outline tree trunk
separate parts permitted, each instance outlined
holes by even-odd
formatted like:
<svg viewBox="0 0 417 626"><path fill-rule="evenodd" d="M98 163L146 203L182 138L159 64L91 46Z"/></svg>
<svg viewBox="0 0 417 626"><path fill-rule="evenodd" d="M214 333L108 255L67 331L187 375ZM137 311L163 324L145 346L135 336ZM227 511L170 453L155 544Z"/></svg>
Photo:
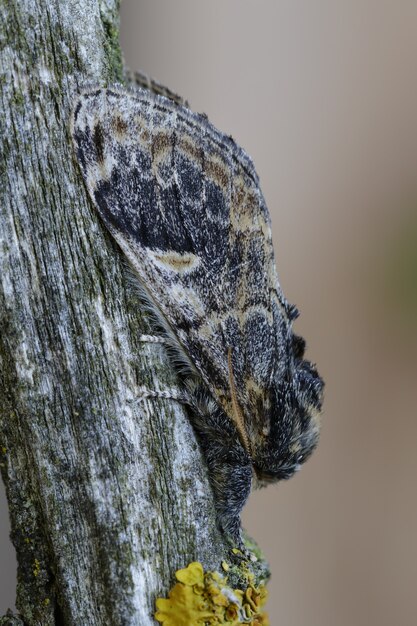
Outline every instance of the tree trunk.
<svg viewBox="0 0 417 626"><path fill-rule="evenodd" d="M216 527L212 496L202 456L182 406L172 400L140 399L140 387L158 390L177 386L163 344L140 342L140 334L152 332L135 295L127 288L122 258L89 203L73 156L69 132L70 112L79 87L123 81L118 36L118 0L0 0L1 94L0 312L0 462L9 505L13 540L18 559L17 618L3 618L3 624L50 625L152 624L156 596L166 596L176 570L197 559L208 569L217 569L228 550Z"/></svg>

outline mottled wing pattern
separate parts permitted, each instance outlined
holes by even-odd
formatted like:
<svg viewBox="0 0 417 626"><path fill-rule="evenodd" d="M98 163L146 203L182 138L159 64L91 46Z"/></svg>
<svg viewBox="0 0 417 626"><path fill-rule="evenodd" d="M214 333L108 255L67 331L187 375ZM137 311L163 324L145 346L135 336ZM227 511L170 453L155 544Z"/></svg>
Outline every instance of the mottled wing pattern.
<svg viewBox="0 0 417 626"><path fill-rule="evenodd" d="M232 416L228 352L231 356L233 381L249 432L257 427L266 428L271 380L284 365L291 313L279 286L274 263L269 216L251 160L232 140L215 129L205 118L164 98L139 89L132 93L113 87L84 93L79 100L73 116L73 133L77 155L88 190L101 216L203 379L228 414Z"/></svg>

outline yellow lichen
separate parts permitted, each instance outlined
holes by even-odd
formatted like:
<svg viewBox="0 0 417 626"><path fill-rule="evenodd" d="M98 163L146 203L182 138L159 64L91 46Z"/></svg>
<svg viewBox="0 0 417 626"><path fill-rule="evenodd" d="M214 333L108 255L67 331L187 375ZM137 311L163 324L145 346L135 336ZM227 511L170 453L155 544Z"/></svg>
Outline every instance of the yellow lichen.
<svg viewBox="0 0 417 626"><path fill-rule="evenodd" d="M160 598L156 599L156 608L155 619L165 626L237 626L248 624L254 626L269 626L267 614L262 610L268 594L264 585L256 587L252 577L248 579L248 588L244 591L229 587L226 579L216 572L204 572L202 565L197 562L193 562L186 568L176 572L177 582L169 593L168 599Z"/></svg>

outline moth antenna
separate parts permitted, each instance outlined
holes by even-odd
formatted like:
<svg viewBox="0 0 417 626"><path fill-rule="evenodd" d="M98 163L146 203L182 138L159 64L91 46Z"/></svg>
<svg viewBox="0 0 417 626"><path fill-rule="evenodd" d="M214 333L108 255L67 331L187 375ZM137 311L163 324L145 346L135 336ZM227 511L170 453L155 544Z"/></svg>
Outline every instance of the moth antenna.
<svg viewBox="0 0 417 626"><path fill-rule="evenodd" d="M242 443L249 456L251 456L251 448L249 438L246 429L245 430L244 418L238 401L235 383L233 374L232 355L232 351L231 347L228 347L228 362L229 384L231 394L233 413L233 419Z"/></svg>

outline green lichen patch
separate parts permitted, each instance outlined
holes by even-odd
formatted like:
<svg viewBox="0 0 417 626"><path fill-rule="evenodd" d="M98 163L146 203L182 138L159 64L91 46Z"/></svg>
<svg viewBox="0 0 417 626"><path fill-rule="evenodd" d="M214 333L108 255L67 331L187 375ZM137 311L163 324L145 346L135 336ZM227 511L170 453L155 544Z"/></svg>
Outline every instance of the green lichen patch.
<svg viewBox="0 0 417 626"><path fill-rule="evenodd" d="M104 44L105 52L107 59L111 81L123 82L123 64L119 38L120 38L119 27L119 21L118 12L119 6L117 5L116 10L117 12L108 15L103 12L101 17L105 35Z"/></svg>
<svg viewBox="0 0 417 626"><path fill-rule="evenodd" d="M256 580L256 586L265 585L268 581L270 577L270 573L269 566L260 548L252 538L243 530L243 537L245 548L245 554L237 548L233 548L230 552L230 560L224 563L227 568L227 571L222 562L222 569L227 572L229 585L235 588L246 589L249 583L253 585Z"/></svg>
<svg viewBox="0 0 417 626"><path fill-rule="evenodd" d="M41 569L39 560L37 559L35 559L33 565L33 575L36 577L38 577L40 573Z"/></svg>

